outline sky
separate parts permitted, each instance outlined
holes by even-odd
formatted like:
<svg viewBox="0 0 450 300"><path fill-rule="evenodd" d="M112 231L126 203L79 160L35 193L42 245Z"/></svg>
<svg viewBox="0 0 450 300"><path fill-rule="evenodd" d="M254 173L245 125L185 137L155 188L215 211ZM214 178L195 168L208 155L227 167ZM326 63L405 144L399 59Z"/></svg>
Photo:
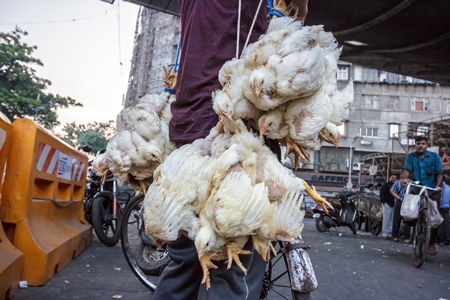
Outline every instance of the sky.
<svg viewBox="0 0 450 300"><path fill-rule="evenodd" d="M53 84L47 88L47 92L66 97L70 97L83 104L82 108L58 109L59 120L62 124L74 122L80 124L113 120L123 107L122 103L126 93L132 54L135 28L139 5L117 0L112 5L100 0L0 0L0 32L10 32L14 30L16 25L29 33L21 41L38 47L32 56L43 61L44 67L33 66L39 77L50 80Z"/></svg>

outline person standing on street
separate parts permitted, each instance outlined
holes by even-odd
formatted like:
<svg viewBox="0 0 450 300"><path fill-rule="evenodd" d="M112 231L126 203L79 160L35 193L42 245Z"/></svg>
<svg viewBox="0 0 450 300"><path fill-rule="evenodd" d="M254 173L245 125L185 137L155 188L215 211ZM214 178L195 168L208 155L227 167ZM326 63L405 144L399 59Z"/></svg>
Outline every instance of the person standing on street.
<svg viewBox="0 0 450 300"><path fill-rule="evenodd" d="M391 175L389 180L381 186L380 193L380 200L383 206L382 232L382 237L385 239L391 239L392 237L393 217L394 211L395 197L391 194L390 190L394 183L397 179L397 175Z"/></svg>
<svg viewBox="0 0 450 300"><path fill-rule="evenodd" d="M439 210L441 215L443 216L444 220L438 228L438 238L439 242L444 243L442 244L449 245L450 243L450 185L448 185L444 182L443 181L442 186L444 191L441 197L440 209Z"/></svg>
<svg viewBox="0 0 450 300"><path fill-rule="evenodd" d="M430 199L437 202L437 207L440 207L440 199L442 191L441 185L443 180L443 168L441 159L438 154L427 150L428 144L428 139L424 136L416 136L415 141L415 147L416 151L408 154L405 160L401 178L406 183L410 178L414 181L419 181L421 185L424 185L431 188L435 188L440 192L427 192ZM430 243L428 249L428 255L436 255L436 251L435 244L437 240L437 228L432 228L431 231Z"/></svg>
<svg viewBox="0 0 450 300"><path fill-rule="evenodd" d="M236 42L242 50L249 34L249 42L254 42L265 33L268 26L267 20L268 8L265 4L259 7L259 1L217 0L202 1L198 0L178 0L181 28L181 40L179 68L175 90L177 99L171 104L172 118L169 125L169 137L178 147L207 136L218 121L218 117L213 108L211 93L222 87L218 79L219 71L225 62L236 57ZM253 249L252 243L248 242L243 248L253 253L241 256L241 261L248 271L247 275L242 272L236 264L232 264L231 269L227 271L227 264L221 261L217 263L218 269L211 269L211 288L206 291L205 284L201 284L202 272L195 246L192 240L182 235L176 240L168 244L169 254L172 260L160 276L152 300L200 300L239 299L258 300L260 294L266 263ZM292 0L299 8L297 19L303 23L308 11L307 5L308 0ZM273 141L279 149L278 141Z"/></svg>
<svg viewBox="0 0 450 300"><path fill-rule="evenodd" d="M394 242L399 242L399 234L402 217L400 213L401 209L402 203L406 189L406 182L402 180L397 180L391 187L390 191L393 196L395 200L393 219L392 236ZM410 242L411 226L404 224L403 232L403 236L405 240L405 244Z"/></svg>

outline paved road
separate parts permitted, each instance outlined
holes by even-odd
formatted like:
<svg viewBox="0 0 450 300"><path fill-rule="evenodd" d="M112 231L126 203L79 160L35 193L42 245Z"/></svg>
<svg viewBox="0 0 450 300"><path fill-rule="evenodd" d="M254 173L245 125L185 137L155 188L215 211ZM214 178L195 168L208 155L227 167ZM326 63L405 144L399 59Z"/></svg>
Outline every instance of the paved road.
<svg viewBox="0 0 450 300"><path fill-rule="evenodd" d="M338 228L342 236L336 235L335 231L324 233L316 232L313 219L305 219L304 240L313 247L309 252L312 259L320 286L312 295L313 300L330 299L370 300L375 299L430 299L435 300L450 299L450 247L446 246L439 247L437 256L428 258L422 268L417 269L411 265L410 245L384 240L369 233L359 232L354 236L348 228ZM144 299L149 300L153 295L136 279L126 263L119 245L112 247L103 246L94 236L92 245L87 249L67 267L55 275L51 281L42 287L31 287L17 291L14 300L35 299L111 299L116 295L121 295L123 299L137 300Z"/></svg>

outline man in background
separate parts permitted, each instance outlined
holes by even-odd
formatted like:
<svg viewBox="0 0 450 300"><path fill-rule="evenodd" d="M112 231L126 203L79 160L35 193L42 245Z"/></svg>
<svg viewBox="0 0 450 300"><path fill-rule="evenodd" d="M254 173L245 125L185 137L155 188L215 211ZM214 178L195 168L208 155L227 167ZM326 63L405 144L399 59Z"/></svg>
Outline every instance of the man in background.
<svg viewBox="0 0 450 300"><path fill-rule="evenodd" d="M415 136L415 147L416 151L408 154L405 160L401 178L402 178L403 182L407 182L409 178L415 181L419 181L421 185L424 185L431 188L435 188L440 192L432 192L428 191L428 195L430 199L437 202L437 207L440 207L440 199L442 191L441 185L443 180L443 170L441 158L435 153L427 150L428 144L428 139L424 136ZM431 232L430 243L428 249L428 255L436 255L436 251L435 244L437 240L437 229L432 227Z"/></svg>
<svg viewBox="0 0 450 300"><path fill-rule="evenodd" d="M395 199L393 195L392 195L390 191L394 183L397 179L397 175L391 175L389 180L381 186L380 193L380 200L383 206L382 232L382 237L385 239L391 239L392 237L393 218L394 212Z"/></svg>

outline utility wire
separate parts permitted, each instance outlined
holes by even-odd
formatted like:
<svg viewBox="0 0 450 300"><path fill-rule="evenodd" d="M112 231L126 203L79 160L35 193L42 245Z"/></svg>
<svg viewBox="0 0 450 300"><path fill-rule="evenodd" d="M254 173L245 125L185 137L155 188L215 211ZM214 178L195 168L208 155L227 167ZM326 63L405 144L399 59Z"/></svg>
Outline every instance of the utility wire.
<svg viewBox="0 0 450 300"><path fill-rule="evenodd" d="M118 40L119 46L118 44L119 56L119 62L120 66L121 78L122 84L124 84L123 75L123 68L121 50L121 36L120 23L121 25L120 16L120 9L119 2L121 1L117 1L117 9L118 27Z"/></svg>
<svg viewBox="0 0 450 300"><path fill-rule="evenodd" d="M20 25L39 24L48 24L61 23L65 23L79 21L90 19L100 16L105 14L113 8L111 8L101 13L96 14L91 16L79 18L75 18L70 20L62 20L48 21L28 22L6 23L0 23L0 26L13 25Z"/></svg>

